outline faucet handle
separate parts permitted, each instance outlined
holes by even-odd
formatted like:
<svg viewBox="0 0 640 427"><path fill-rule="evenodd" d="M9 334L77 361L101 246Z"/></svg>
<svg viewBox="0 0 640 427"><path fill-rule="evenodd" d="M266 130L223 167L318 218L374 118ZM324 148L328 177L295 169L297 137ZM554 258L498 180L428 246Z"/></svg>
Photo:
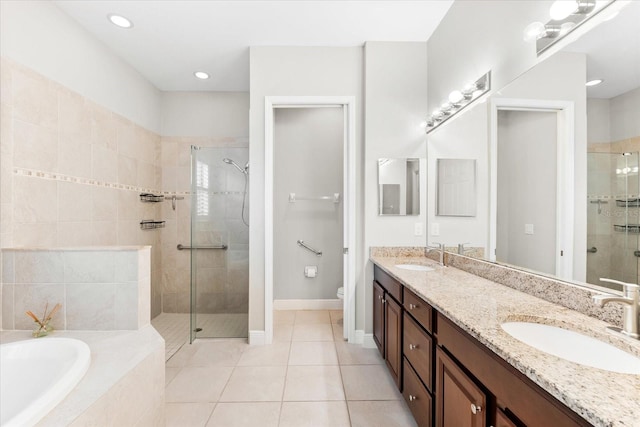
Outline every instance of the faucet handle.
<svg viewBox="0 0 640 427"><path fill-rule="evenodd" d="M623 288L623 292L624 296L633 299L637 301L640 300L640 286L637 284L624 282L616 280L605 278L600 278L600 281L621 285Z"/></svg>

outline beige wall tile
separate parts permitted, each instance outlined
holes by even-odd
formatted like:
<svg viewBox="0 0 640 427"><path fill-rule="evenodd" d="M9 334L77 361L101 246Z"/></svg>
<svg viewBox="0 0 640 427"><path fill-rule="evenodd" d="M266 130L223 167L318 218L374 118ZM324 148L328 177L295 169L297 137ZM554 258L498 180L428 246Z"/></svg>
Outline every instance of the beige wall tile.
<svg viewBox="0 0 640 427"><path fill-rule="evenodd" d="M93 187L88 185L66 182L58 182L58 212L57 216L58 220L63 222L72 221L90 221L92 218L92 199Z"/></svg>
<svg viewBox="0 0 640 427"><path fill-rule="evenodd" d="M28 310L32 310L40 318L44 312L44 310L48 303L49 311L58 303L65 305L65 290L63 284L52 284L17 284L14 288L14 325L15 329L28 330L33 329L35 324L33 320L24 313ZM63 309L58 312L51 321L51 325L56 329L65 329L65 317L66 307L63 306Z"/></svg>
<svg viewBox="0 0 640 427"><path fill-rule="evenodd" d="M116 122L114 118L114 114L109 110L94 103L87 102L87 108L89 108L91 116L91 141L92 145L105 148L117 152L117 135Z"/></svg>
<svg viewBox="0 0 640 427"><path fill-rule="evenodd" d="M58 108L59 86L34 72L26 70L24 67L15 67L12 71L12 93L14 109L14 118L48 128L56 128L58 125Z"/></svg>
<svg viewBox="0 0 640 427"><path fill-rule="evenodd" d="M12 235L16 236L13 244L17 246L34 247L53 247L57 245L57 230L58 226L57 222L23 223L14 217L13 230Z"/></svg>
<svg viewBox="0 0 640 427"><path fill-rule="evenodd" d="M29 168L49 172L57 171L58 167L58 137L57 132L53 129L19 120L13 119L14 167Z"/></svg>
<svg viewBox="0 0 640 427"><path fill-rule="evenodd" d="M118 157L118 183L122 184L131 185L137 185L138 165L138 161L133 158L119 154Z"/></svg>
<svg viewBox="0 0 640 427"><path fill-rule="evenodd" d="M57 245L64 247L74 246L76 247L92 245L93 239L92 231L93 229L93 224L89 221L76 221L72 222L58 222L57 225L58 232Z"/></svg>
<svg viewBox="0 0 640 427"><path fill-rule="evenodd" d="M91 145L83 142L74 141L69 139L66 140L60 137L58 151L58 172L71 176L89 178L92 173L92 158Z"/></svg>
<svg viewBox="0 0 640 427"><path fill-rule="evenodd" d="M86 101L85 98L65 88L60 91L58 100L59 104L59 134L62 145L70 142L74 145L81 144L90 145L92 136L92 118L91 111L86 104L91 101Z"/></svg>
<svg viewBox="0 0 640 427"><path fill-rule="evenodd" d="M98 330L115 330L115 288L114 284L91 283L93 284L66 284L66 310L67 328L71 329Z"/></svg>
<svg viewBox="0 0 640 427"><path fill-rule="evenodd" d="M91 166L91 177L99 181L114 183L118 182L118 156L116 151L109 148L96 145L92 145Z"/></svg>

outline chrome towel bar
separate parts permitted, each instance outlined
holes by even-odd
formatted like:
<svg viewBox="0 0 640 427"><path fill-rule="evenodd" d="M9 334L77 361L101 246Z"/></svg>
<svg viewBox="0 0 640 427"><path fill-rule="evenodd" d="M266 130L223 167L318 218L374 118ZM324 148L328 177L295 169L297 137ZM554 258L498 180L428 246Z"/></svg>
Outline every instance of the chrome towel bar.
<svg viewBox="0 0 640 427"><path fill-rule="evenodd" d="M214 249L227 250L227 245L209 246L186 246L178 243L177 248L178 250L182 250L201 249Z"/></svg>
<svg viewBox="0 0 640 427"><path fill-rule="evenodd" d="M302 240L298 240L297 243L300 246L315 254L315 255L319 257L322 256L322 252L312 248L306 244Z"/></svg>

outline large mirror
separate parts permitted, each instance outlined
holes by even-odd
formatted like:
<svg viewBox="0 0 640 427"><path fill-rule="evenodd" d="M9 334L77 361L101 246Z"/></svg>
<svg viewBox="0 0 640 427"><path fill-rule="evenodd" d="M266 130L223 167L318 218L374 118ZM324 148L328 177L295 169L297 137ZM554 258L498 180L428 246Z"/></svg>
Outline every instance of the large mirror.
<svg viewBox="0 0 640 427"><path fill-rule="evenodd" d="M429 213L429 223L436 223L440 236L429 235L429 240L444 242L448 246L467 243L486 259L558 277L565 280L604 286L601 277L635 283L639 281L640 191L639 175L640 131L640 33L637 28L640 17L640 2L631 2L612 19L600 23L580 38L493 94L485 103L478 104L454 120L429 134L428 159L452 156L477 158L477 216L472 218L448 218ZM599 85L587 85L591 80L603 80Z"/></svg>
<svg viewBox="0 0 640 427"><path fill-rule="evenodd" d="M420 159L416 158L406 158L398 159L384 158L378 160L379 215L420 215Z"/></svg>

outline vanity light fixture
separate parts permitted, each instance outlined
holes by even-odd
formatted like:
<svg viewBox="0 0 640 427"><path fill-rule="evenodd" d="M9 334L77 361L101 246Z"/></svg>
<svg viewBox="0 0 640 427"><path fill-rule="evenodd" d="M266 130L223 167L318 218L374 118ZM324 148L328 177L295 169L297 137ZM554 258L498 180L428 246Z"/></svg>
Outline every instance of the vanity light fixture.
<svg viewBox="0 0 640 427"><path fill-rule="evenodd" d="M195 73L194 71L194 76L199 79L204 80L209 79L209 77L210 77L208 73L201 71L196 71Z"/></svg>
<svg viewBox="0 0 640 427"><path fill-rule="evenodd" d="M132 21L125 17L121 15L115 14L108 14L107 17L111 23L121 28L128 29L132 28L134 26L133 25Z"/></svg>
<svg viewBox="0 0 640 427"><path fill-rule="evenodd" d="M427 118L427 134L432 131L440 125L479 98L490 90L491 72L489 71L473 83L467 85L461 90L455 90L450 93L447 100Z"/></svg>
<svg viewBox="0 0 640 427"><path fill-rule="evenodd" d="M588 87L589 87L595 86L600 84L605 80L601 79L594 79L594 80L587 81L585 85Z"/></svg>
<svg viewBox="0 0 640 427"><path fill-rule="evenodd" d="M615 1L616 0L604 0L600 1L592 0L556 0L551 6L549 14L552 19L545 24L538 22L534 22L526 26L523 32L523 39L528 42L536 40L536 50L539 55L567 35Z"/></svg>

